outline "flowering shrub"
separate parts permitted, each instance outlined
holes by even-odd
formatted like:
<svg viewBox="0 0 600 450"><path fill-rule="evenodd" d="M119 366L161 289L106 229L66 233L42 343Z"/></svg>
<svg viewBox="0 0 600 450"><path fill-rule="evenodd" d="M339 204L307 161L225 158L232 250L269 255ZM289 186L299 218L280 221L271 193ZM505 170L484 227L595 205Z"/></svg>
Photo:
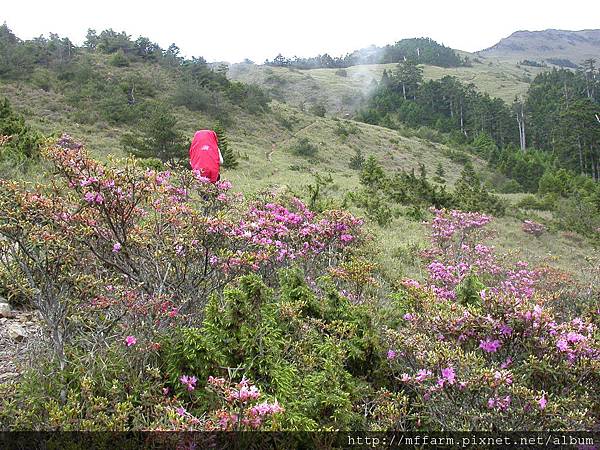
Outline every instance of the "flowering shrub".
<svg viewBox="0 0 600 450"><path fill-rule="evenodd" d="M331 268L330 271L333 277L343 282L348 286L349 292L345 290L341 293L345 293L347 297L355 301L362 300L364 291L367 286L376 284L374 273L376 265L362 257L354 257L349 261L343 263L336 267Z"/></svg>
<svg viewBox="0 0 600 450"><path fill-rule="evenodd" d="M201 310L207 297L241 274L255 272L274 278L275 271L292 263L304 265L307 272L320 272L321 268L338 264L346 258L344 250L359 241L361 221L342 211L329 211L320 216L311 213L301 201L275 198L246 204L241 196L230 194L231 184L225 180L212 185L197 172L172 173L141 169L130 159L117 169L104 166L89 158L80 144L63 135L58 143L44 150L44 155L52 161L57 173L66 181L66 188L26 192L13 184L3 183L0 225L0 232L7 240L4 253L9 259L24 262L18 268L40 276L29 277L30 288L52 297L55 291L65 295L65 299L54 298L57 308L76 298L73 289L59 286L88 275L93 281L78 298L81 307L93 312L112 328L125 323L124 335L134 335L140 344L151 345L155 331L180 321ZM35 261L31 258L33 245L38 253ZM56 259L46 258L52 252ZM43 261L44 267L33 267Z"/></svg>
<svg viewBox="0 0 600 450"><path fill-rule="evenodd" d="M530 234L536 237L540 236L544 233L545 229L544 225L531 220L525 220L522 225L522 230L526 233Z"/></svg>
<svg viewBox="0 0 600 450"><path fill-rule="evenodd" d="M594 405L600 399L597 387L599 381L600 353L596 326L579 319L558 323L550 307L541 306L539 301L525 300L519 303L495 296L488 296L479 309L469 308L435 296L423 288L408 288L407 292L397 296L398 307L410 309L410 319L397 329L388 331L388 359L391 373L399 388L412 393L414 408L421 412L421 425L428 429L587 429L594 425Z"/></svg>
<svg viewBox="0 0 600 450"><path fill-rule="evenodd" d="M41 351L36 364L16 385L0 385L0 428L54 430L275 430L386 429L421 430L591 429L600 417L600 345L598 341L598 263L590 260L594 275L575 289L569 276L549 267L532 270L523 262L507 263L485 242L491 217L477 213L434 210L431 248L423 253L428 273L426 281L406 280L391 297L375 298L388 286L363 244L362 222L345 211L312 212L298 199L267 193L249 200L233 193L230 182L210 183L198 173L142 169L131 159L115 169L89 159L82 146L63 135L59 144L44 150L59 176L52 186L30 188L0 181L0 260L8 277L22 282L21 290L41 311L54 352L45 352L45 342L38 342Z"/></svg>
<svg viewBox="0 0 600 450"><path fill-rule="evenodd" d="M600 345L597 326L594 322L561 310L559 315L555 314L552 297L545 298L539 290L541 276L548 270L530 271L520 262L515 269L507 269L480 240L485 236L482 229L490 220L486 216L470 213L436 211L436 217L431 224L434 246L426 255L436 258L429 266L429 283L423 284L407 279L402 291L396 295L391 315L398 326L387 331L387 358L390 374L400 391L411 393L415 427L427 429L468 429L475 430L514 429L591 429L596 422L598 412L600 372ZM478 301L465 303L456 301L461 285L473 272L486 281L488 287L482 287Z"/></svg>
<svg viewBox="0 0 600 450"><path fill-rule="evenodd" d="M499 261L494 252L494 248L483 244L483 240L491 235L483 228L491 222L491 217L479 213L469 212L438 210L433 209L435 216L431 223L431 232L432 248L423 252L423 256L431 261L427 267L431 288L437 296L447 299L456 299L462 283L471 275L477 276L489 289L480 291L480 295L484 297L487 291L496 295L509 295L520 299L531 298L534 287L539 278L538 271L528 269L528 263L520 261L513 267L506 267Z"/></svg>
<svg viewBox="0 0 600 450"><path fill-rule="evenodd" d="M276 400L272 403L266 401L258 402L261 395L257 387L244 378L238 383L234 385L223 378L210 376L208 380L209 387L216 392L224 406L213 414L213 418L208 420L206 426L206 430L235 431L264 429L270 421L274 421L277 415L284 412L284 408L280 406Z"/></svg>
<svg viewBox="0 0 600 450"><path fill-rule="evenodd" d="M318 215L308 210L301 200L270 194L249 202L231 191L231 183L225 180L212 185L198 173L147 170L139 167L134 159L125 161L118 167L105 166L89 158L81 145L64 135L57 144L43 150L44 156L52 162L57 176L52 186L28 189L15 183L0 182L0 260L16 279L26 280L25 289L48 325L61 375L57 379L62 386L41 384L51 390L35 398L64 398L71 392L64 387L74 370L88 371L105 358L123 357L127 360L132 382L149 365L160 364L160 353L173 327L187 327L202 324L207 300L241 275L255 272L268 284L277 283L277 271L293 264L316 276L346 261L362 239L361 222L345 211L327 211ZM188 377L183 388L191 394L197 391L197 382ZM170 373L169 378L204 374L208 371ZM196 423L184 422L176 426L197 427ZM173 419L181 418L173 407Z"/></svg>

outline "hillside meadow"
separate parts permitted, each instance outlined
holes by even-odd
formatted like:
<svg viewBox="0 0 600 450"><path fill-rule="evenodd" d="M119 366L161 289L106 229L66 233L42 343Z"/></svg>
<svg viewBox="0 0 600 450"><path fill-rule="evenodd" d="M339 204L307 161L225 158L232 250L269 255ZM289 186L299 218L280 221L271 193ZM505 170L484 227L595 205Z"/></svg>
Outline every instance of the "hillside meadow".
<svg viewBox="0 0 600 450"><path fill-rule="evenodd" d="M515 147L500 148L486 133L451 132L397 123L387 127L352 120L388 65L302 70L244 64L230 67L227 76L200 59L186 60L170 49L109 30L91 32L73 60L63 61L64 53L42 65L17 42L31 58L32 73L23 73L17 63L0 80L3 158L0 185L0 286L3 299L0 353L12 359L0 365L0 429L15 431L402 431L595 430L600 422L599 257L593 219L575 209L583 192L595 201L593 179L558 170L540 156L550 191L525 190L490 156L519 154ZM427 80L450 75L508 103L527 92L535 70L481 58L468 67L422 67ZM187 148L196 129L219 128L232 160L216 184L187 166ZM131 156L137 151L156 156L161 145L164 159Z"/></svg>

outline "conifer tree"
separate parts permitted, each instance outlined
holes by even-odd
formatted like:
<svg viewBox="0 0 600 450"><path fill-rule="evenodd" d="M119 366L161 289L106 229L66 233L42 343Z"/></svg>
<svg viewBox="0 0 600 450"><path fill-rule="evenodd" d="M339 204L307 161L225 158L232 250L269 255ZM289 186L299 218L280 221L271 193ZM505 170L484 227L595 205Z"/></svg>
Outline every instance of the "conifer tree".
<svg viewBox="0 0 600 450"><path fill-rule="evenodd" d="M356 148L355 151L355 155L351 157L350 161L349 162L349 166L351 169L358 170L362 169L363 165L365 161L365 158L360 148Z"/></svg>
<svg viewBox="0 0 600 450"><path fill-rule="evenodd" d="M439 161L436 169L435 172L435 176L434 178L436 182L443 183L445 182L445 172L441 163Z"/></svg>
<svg viewBox="0 0 600 450"><path fill-rule="evenodd" d="M236 168L238 165L237 156L229 146L229 145L225 130L221 124L217 124L214 129L215 133L217 134L218 140L218 145L222 155L223 159L223 167L228 168Z"/></svg>
<svg viewBox="0 0 600 450"><path fill-rule="evenodd" d="M455 191L455 199L459 209L466 211L478 211L487 212L499 216L503 215L505 211L505 207L500 198L488 192L482 183L480 178L476 172L472 163L469 160L464 166L463 170L459 179L456 184Z"/></svg>
<svg viewBox="0 0 600 450"><path fill-rule="evenodd" d="M363 164L362 170L360 174L360 182L364 185L370 188L376 188L382 185L385 179L385 174L381 165L376 159L373 155L370 155Z"/></svg>
<svg viewBox="0 0 600 450"><path fill-rule="evenodd" d="M187 151L189 144L176 128L177 124L177 119L169 111L165 105L157 105L151 114L145 126L141 129L141 133L135 134L127 134L123 136L122 143L129 152L138 157L145 158L155 157L164 162L173 162L184 159L187 155Z"/></svg>

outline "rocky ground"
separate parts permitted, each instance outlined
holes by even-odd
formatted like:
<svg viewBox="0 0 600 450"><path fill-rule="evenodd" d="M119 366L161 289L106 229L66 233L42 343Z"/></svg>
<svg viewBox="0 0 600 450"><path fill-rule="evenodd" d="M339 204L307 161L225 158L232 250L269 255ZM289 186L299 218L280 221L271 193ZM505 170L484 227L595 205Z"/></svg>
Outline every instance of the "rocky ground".
<svg viewBox="0 0 600 450"><path fill-rule="evenodd" d="M10 382L18 377L24 366L28 361L29 349L33 348L39 340L41 335L41 321L38 311L23 311L12 309L9 304L0 299L0 383Z"/></svg>

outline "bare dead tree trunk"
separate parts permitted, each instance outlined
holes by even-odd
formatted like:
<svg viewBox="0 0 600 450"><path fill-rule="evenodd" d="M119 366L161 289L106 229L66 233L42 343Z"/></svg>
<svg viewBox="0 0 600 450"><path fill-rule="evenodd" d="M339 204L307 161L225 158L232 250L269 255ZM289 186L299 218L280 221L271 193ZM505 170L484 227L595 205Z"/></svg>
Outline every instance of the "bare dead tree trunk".
<svg viewBox="0 0 600 450"><path fill-rule="evenodd" d="M520 110L516 112L516 119L518 123L520 142L520 149L525 152L526 148L526 139L525 126L524 107L522 102Z"/></svg>
<svg viewBox="0 0 600 450"><path fill-rule="evenodd" d="M402 89L404 100L406 100L407 99L406 94L406 89L404 81L402 84Z"/></svg>
<svg viewBox="0 0 600 450"><path fill-rule="evenodd" d="M129 92L128 104L133 105L137 102L136 101L134 94L135 89L135 85L136 84L132 83L132 86Z"/></svg>
<svg viewBox="0 0 600 450"><path fill-rule="evenodd" d="M578 144L579 156L580 170L581 174L585 174L584 173L583 156L581 140L579 136L578 139Z"/></svg>

